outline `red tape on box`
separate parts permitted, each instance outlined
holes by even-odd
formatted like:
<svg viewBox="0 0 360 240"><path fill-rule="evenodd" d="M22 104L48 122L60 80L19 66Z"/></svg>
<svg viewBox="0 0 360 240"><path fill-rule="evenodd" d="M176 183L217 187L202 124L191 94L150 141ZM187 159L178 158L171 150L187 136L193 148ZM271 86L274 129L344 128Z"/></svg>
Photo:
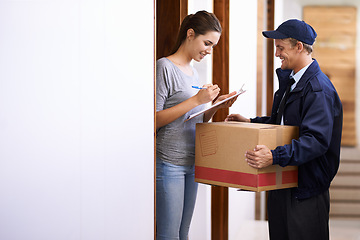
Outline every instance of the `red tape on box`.
<svg viewBox="0 0 360 240"><path fill-rule="evenodd" d="M252 174L233 171L217 169L197 166L195 166L195 178L226 183L252 187L259 187L276 185L276 173L274 172L270 173ZM282 172L282 184L292 183L297 181L297 173L296 169L291 171L286 171Z"/></svg>

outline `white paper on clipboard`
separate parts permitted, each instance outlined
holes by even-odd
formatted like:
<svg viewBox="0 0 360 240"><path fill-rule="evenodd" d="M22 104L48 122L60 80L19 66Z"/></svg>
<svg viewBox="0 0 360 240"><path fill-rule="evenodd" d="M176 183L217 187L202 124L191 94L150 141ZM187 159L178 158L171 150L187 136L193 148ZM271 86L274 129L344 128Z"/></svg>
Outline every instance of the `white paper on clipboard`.
<svg viewBox="0 0 360 240"><path fill-rule="evenodd" d="M246 90L243 90L244 83L241 88L236 94L221 101L207 108L205 108L205 109L195 113L189 116L184 122L185 122L205 112L225 102L240 95L245 92L246 92Z"/></svg>

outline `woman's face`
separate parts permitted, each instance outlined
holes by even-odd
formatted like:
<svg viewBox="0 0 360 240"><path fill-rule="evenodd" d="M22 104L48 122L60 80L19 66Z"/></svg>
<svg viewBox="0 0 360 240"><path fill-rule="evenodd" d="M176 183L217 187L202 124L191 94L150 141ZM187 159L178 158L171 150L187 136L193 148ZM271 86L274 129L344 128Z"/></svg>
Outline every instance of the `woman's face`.
<svg viewBox="0 0 360 240"><path fill-rule="evenodd" d="M192 59L193 59L198 62L200 62L206 55L211 54L212 50L217 44L219 40L221 35L219 32L214 31L210 31L203 35L197 35L195 38L195 35L190 36L189 41L190 39L189 49L189 53Z"/></svg>

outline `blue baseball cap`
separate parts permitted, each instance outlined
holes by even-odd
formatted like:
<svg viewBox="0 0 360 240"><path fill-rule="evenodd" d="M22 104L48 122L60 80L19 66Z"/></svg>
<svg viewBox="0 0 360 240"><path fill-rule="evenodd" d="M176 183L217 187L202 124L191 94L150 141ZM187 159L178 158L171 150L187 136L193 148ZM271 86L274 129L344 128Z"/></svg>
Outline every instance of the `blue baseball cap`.
<svg viewBox="0 0 360 240"><path fill-rule="evenodd" d="M280 39L293 38L304 43L311 45L315 42L315 38L317 37L317 34L313 28L309 25L303 21L301 21L297 19L291 19L282 23L276 30L270 31L263 31L262 33L264 37L269 38L276 39Z"/></svg>

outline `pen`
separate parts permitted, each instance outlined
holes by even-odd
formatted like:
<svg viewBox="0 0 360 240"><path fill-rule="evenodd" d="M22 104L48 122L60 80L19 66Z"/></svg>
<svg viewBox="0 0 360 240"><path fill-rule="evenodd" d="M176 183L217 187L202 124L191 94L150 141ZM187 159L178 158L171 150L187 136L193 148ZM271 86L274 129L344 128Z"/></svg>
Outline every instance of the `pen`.
<svg viewBox="0 0 360 240"><path fill-rule="evenodd" d="M207 88L195 86L192 86L192 88L199 89L207 89Z"/></svg>

